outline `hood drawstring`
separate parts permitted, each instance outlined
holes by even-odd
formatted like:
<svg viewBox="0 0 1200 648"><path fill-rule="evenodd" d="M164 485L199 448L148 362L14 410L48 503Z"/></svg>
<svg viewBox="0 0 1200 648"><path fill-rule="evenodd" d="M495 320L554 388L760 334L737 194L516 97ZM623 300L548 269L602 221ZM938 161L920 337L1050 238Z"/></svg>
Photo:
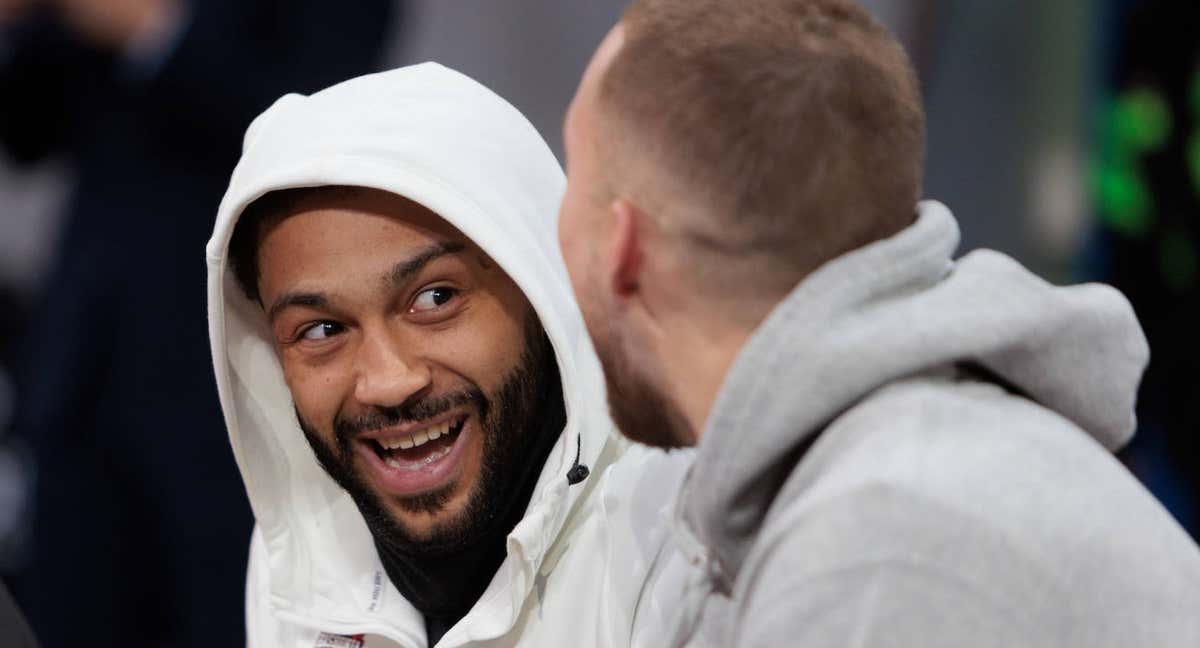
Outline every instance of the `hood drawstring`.
<svg viewBox="0 0 1200 648"><path fill-rule="evenodd" d="M569 485L575 485L581 483L589 476L590 472L587 466L580 463L580 455L582 443L581 435L577 435L577 450L576 457L573 464L566 474L566 477Z"/></svg>

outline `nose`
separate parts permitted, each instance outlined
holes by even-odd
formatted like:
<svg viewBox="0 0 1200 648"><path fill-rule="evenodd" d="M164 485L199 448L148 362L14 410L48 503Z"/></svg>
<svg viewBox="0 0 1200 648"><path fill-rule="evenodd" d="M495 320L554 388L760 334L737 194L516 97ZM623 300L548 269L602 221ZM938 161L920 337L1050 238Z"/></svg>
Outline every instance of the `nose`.
<svg viewBox="0 0 1200 648"><path fill-rule="evenodd" d="M412 345L404 343L400 337L387 331L366 332L363 343L359 348L357 380L355 387L355 398L362 404L384 407L392 407L401 405L430 386L432 378L430 366L411 351Z"/></svg>

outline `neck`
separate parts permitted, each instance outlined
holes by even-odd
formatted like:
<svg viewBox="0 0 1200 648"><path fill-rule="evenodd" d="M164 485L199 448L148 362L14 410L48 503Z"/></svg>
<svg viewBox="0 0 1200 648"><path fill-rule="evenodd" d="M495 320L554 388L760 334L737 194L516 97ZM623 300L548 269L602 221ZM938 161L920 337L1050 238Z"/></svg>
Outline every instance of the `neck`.
<svg viewBox="0 0 1200 648"><path fill-rule="evenodd" d="M678 327L662 344L665 371L674 402L678 404L692 431L692 446L699 442L711 411L730 367L753 331L753 327L746 328L728 323L701 323L690 317L683 326Z"/></svg>
<svg viewBox="0 0 1200 648"><path fill-rule="evenodd" d="M503 476L513 484L503 499L493 503L492 520L477 537L457 550L439 556L413 555L389 546L385 539L375 535L375 544L385 570L395 586L425 618L430 645L465 615L483 593L507 556L507 536L522 518L544 464L565 426L565 411L559 383L555 374L557 389L550 388L543 407L539 411L539 428L534 432L533 441L523 454L525 459L520 468Z"/></svg>
<svg viewBox="0 0 1200 648"><path fill-rule="evenodd" d="M386 525L368 523L382 564L393 584L425 618L428 644L432 646L470 610L488 586L507 556L507 537L523 517L547 459L566 425L565 403L555 355L549 341L538 329L538 336L527 343L527 357L493 400L495 419L489 414L480 418L494 422L485 426L483 489L471 495L479 510L469 511L471 531L449 550L431 550L396 541ZM524 429L524 434L513 437L512 430Z"/></svg>

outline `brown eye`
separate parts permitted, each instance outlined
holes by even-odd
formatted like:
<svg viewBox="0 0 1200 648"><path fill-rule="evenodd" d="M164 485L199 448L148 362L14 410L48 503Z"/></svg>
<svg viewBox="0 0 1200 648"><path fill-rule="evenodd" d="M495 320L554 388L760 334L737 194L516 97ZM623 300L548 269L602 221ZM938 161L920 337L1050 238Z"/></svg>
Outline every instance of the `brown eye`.
<svg viewBox="0 0 1200 648"><path fill-rule="evenodd" d="M456 295L458 291L451 288L443 287L434 288L428 289L418 294L411 307L409 312L419 313L435 310L450 301Z"/></svg>
<svg viewBox="0 0 1200 648"><path fill-rule="evenodd" d="M301 336L303 340L315 341L319 341L327 339L344 332L344 327L337 323L324 321L317 323L303 331Z"/></svg>

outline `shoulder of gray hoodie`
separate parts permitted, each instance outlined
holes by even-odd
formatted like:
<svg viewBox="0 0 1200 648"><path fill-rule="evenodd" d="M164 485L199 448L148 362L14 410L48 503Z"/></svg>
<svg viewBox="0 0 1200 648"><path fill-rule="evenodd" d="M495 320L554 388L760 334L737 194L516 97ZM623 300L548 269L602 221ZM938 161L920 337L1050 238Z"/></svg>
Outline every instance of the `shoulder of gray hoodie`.
<svg viewBox="0 0 1200 648"><path fill-rule="evenodd" d="M1200 551L1173 519L1110 453L1132 437L1137 387L1150 352L1128 301L1111 287L1093 284L1063 288L1050 285L999 252L979 251L952 262L959 238L957 224L945 206L926 201L915 224L893 237L840 257L809 276L771 313L736 359L714 406L678 506L680 545L702 569L701 601L681 604L679 644L740 646L1200 646Z"/></svg>

